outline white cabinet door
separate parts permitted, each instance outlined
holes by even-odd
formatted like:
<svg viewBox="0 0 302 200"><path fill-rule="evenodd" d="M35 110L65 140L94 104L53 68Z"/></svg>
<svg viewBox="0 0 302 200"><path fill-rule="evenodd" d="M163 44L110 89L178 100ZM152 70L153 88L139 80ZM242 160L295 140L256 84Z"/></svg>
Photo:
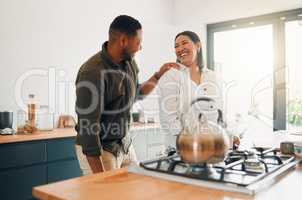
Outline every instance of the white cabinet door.
<svg viewBox="0 0 302 200"><path fill-rule="evenodd" d="M156 129L151 129L146 132L148 146L153 145L165 144L164 143L164 135L159 128L154 128Z"/></svg>
<svg viewBox="0 0 302 200"><path fill-rule="evenodd" d="M130 134L132 138L133 143L136 154L139 161L146 160L162 156L163 153L165 148L164 145L164 135L160 130L160 128L152 128L148 127L150 128L131 129Z"/></svg>
<svg viewBox="0 0 302 200"><path fill-rule="evenodd" d="M133 144L137 157L138 161L145 160L147 159L147 138L145 130L131 130L130 132Z"/></svg>

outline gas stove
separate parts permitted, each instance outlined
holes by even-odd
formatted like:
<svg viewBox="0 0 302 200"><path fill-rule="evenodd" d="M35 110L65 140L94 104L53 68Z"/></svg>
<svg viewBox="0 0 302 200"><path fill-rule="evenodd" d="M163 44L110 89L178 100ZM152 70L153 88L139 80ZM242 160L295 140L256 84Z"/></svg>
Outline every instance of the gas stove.
<svg viewBox="0 0 302 200"><path fill-rule="evenodd" d="M174 181L189 184L228 191L244 193L251 195L255 194L261 190L268 187L279 179L291 170L295 168L298 162L294 156L287 155L283 155L276 149L263 148L259 147L255 147L249 150L230 150L224 162L212 165L204 163L195 165L193 165L183 162L177 154L166 156L151 160L142 162L138 165L132 165L127 168L129 172L141 174Z"/></svg>

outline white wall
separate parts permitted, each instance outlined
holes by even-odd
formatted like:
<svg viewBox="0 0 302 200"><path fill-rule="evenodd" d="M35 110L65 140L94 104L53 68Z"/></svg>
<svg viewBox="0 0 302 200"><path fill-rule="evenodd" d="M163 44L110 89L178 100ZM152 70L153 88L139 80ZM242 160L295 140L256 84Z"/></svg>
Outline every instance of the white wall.
<svg viewBox="0 0 302 200"><path fill-rule="evenodd" d="M175 24L186 24L194 22L207 23L211 23L246 17L248 17L271 13L281 11L293 9L302 7L302 0L175 0L174 9L175 14L173 19Z"/></svg>
<svg viewBox="0 0 302 200"><path fill-rule="evenodd" d="M171 24L170 12L172 8L172 0L129 0L125 1L111 0L48 0L43 1L37 0L0 0L0 78L1 82L0 87L1 96L0 105L0 110L12 110L16 112L20 108L16 102L19 91L15 96L16 83L26 73L30 73L34 69L40 70L43 75L31 76L23 81L21 90L23 99L30 93L36 94L39 103L53 106L55 113L74 113L74 83L77 71L81 64L100 49L101 45L107 38L107 34L110 22L118 15L127 14L137 18L142 23L144 32L143 49L139 57L141 81L145 79L154 72L164 62L173 58L173 46L170 35L174 28ZM56 77L48 83L48 76Z"/></svg>
<svg viewBox="0 0 302 200"><path fill-rule="evenodd" d="M141 21L144 30L143 49L138 57L140 66L140 81L145 80L159 68L162 63L175 60L173 42L176 33L185 30L192 30L198 32L205 45L205 24L233 19L269 13L284 10L302 7L302 0L187 0L127 0L123 1L113 0L43 0L0 0L0 78L1 82L0 87L1 96L0 105L0 110L18 110L15 93L16 83L24 73L32 72L31 69L38 69L44 75L32 76L24 81L21 89L23 98L30 93L36 94L39 103L52 105L57 113L74 113L74 80L79 66L100 49L102 42L106 40L109 25L115 16L122 14L127 14L135 17ZM143 104L150 110L156 109L155 101L148 97ZM57 78L48 83L48 75Z"/></svg>

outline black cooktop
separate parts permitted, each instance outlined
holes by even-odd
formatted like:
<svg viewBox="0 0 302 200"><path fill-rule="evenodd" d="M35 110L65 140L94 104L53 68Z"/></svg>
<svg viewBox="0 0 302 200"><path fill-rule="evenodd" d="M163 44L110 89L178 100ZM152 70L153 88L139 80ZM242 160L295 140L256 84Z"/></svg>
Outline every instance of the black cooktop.
<svg viewBox="0 0 302 200"><path fill-rule="evenodd" d="M177 154L159 158L154 160L142 162L140 166L147 170L155 171L163 173L181 176L196 179L212 181L235 184L239 186L247 186L256 182L277 171L287 165L295 165L295 160L294 156L288 155L281 155L278 150L258 147L256 147L249 150L230 150L224 162L212 165L203 163L195 165L193 165L183 162Z"/></svg>

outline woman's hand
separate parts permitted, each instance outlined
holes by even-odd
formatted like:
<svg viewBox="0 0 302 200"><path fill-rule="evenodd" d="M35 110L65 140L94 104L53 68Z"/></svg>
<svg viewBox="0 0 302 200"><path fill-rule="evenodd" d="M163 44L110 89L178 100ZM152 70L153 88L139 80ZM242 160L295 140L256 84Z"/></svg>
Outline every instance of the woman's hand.
<svg viewBox="0 0 302 200"><path fill-rule="evenodd" d="M171 63L166 63L162 65L157 73L158 78L159 78L166 72L172 68L178 69L180 68L179 64L178 64L174 62L169 62Z"/></svg>

